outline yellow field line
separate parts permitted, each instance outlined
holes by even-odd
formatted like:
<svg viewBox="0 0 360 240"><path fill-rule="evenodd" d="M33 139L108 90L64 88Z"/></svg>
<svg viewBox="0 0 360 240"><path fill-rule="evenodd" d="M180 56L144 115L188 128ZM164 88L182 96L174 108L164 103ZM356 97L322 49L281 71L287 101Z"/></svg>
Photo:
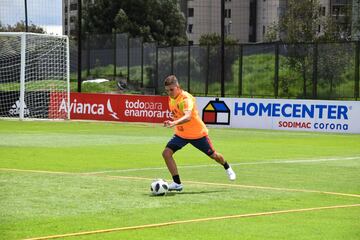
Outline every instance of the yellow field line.
<svg viewBox="0 0 360 240"><path fill-rule="evenodd" d="M315 193L329 195L333 195L349 197L353 197L360 198L360 194L353 194L343 193L324 191L315 190L301 189L281 188L277 187L257 186L251 185L245 185L230 183L229 184L225 183L199 182L201 181L182 181L185 183L204 185L216 186L221 187L242 188L257 189L268 190L283 191L292 192ZM62 172L52 171L34 170L12 169L4 168L0 168L0 171L9 171L28 172L37 173L56 174L73 175L92 176L96 176L108 178L113 179L124 179L139 180L143 180L150 181L155 179L143 177L127 176L112 176L101 174L95 173L80 173Z"/></svg>
<svg viewBox="0 0 360 240"><path fill-rule="evenodd" d="M242 188L256 189L269 190L284 191L293 192L314 193L330 195L336 195L349 197L353 197L360 198L360 194L354 194L342 193L323 191L314 190L300 189L282 188L276 187L256 186L250 185L245 185L229 183L230 184L224 183L200 182L201 181L181 181L184 183L203 185L218 186L218 187L223 186L223 187ZM111 176L105 175L106 178L130 179L137 180L154 180L150 178L139 177L125 176Z"/></svg>
<svg viewBox="0 0 360 240"><path fill-rule="evenodd" d="M286 191L293 192L298 192L313 193L317 193L331 195L337 195L342 196L355 197L360 198L360 194L351 194L334 192L322 191L317 190L297 189L286 188L272 187L261 186L245 185L236 184L216 183L206 182L190 181L184 181L184 182L196 184L210 185L219 186L225 186L243 188L259 189L270 190Z"/></svg>
<svg viewBox="0 0 360 240"><path fill-rule="evenodd" d="M39 240L61 238L79 236L85 235L105 233L119 231L134 230L150 228L170 226L171 225L185 224L187 223L202 222L220 220L255 217L289 213L305 212L323 210L334 209L347 208L360 207L360 204L353 204L351 205L342 205L322 207L309 208L284 210L267 212L254 213L246 214L232 215L213 217L193 219L187 220L183 220L168 222L154 224L150 224L134 226L106 229L89 231L73 233L46 236L42 237L37 237L25 239L23 240Z"/></svg>
<svg viewBox="0 0 360 240"><path fill-rule="evenodd" d="M81 174L81 173L62 172L54 171L38 170L33 170L21 169L5 168L0 168L0 171L7 171L24 172L38 173L55 174L64 174L68 175Z"/></svg>

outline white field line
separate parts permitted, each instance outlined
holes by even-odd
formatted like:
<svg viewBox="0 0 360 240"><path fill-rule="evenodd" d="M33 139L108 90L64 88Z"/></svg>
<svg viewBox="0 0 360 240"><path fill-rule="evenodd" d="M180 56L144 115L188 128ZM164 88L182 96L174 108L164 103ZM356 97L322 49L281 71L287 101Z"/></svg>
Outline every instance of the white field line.
<svg viewBox="0 0 360 240"><path fill-rule="evenodd" d="M279 187L262 186L252 185L246 185L230 183L216 183L212 182L194 181L187 180L182 182L185 183L197 185L205 185L219 187L228 187L233 189L236 188L257 189L275 191L293 192L312 193L330 195L335 195L340 196L351 197L360 198L360 195L358 194L345 193L333 192L316 190L302 189L283 188ZM103 175L105 178L114 179L123 179L142 180L146 180L150 181L154 179L142 177L128 176L115 176ZM97 176L101 176L102 175L97 175Z"/></svg>
<svg viewBox="0 0 360 240"><path fill-rule="evenodd" d="M351 157L336 157L330 158L310 159L288 160L273 161L263 162L251 162L235 163L231 163L230 166L253 165L277 164L287 164L308 163L324 162L333 161L341 161L360 160L360 156L353 156ZM157 170L165 170L168 168L164 167L149 167L145 168L134 168L128 169L108 170L92 172L87 172L87 174L98 174L115 172L134 172L138 171ZM204 164L202 165L182 165L184 166L179 165L178 168L194 168L211 167L220 166L217 164Z"/></svg>
<svg viewBox="0 0 360 240"><path fill-rule="evenodd" d="M217 187L228 187L233 189L238 188L257 189L275 191L294 192L313 193L329 195L335 195L340 196L360 198L359 194L332 192L316 190L302 189L297 189L285 188L265 186L245 185L230 183L218 183L198 181L184 181L182 182L197 185L205 185ZM33 173L54 174L62 175L85 176L95 176L110 179L134 180L149 181L155 180L152 178L145 177L129 176L115 176L99 174L87 173L81 173L61 172L57 172L38 170L32 170L12 169L0 168L0 171L4 171L27 172Z"/></svg>
<svg viewBox="0 0 360 240"><path fill-rule="evenodd" d="M264 212L244 214L233 215L219 216L203 218L182 220L175 221L142 225L123 227L113 228L79 232L62 234L58 235L52 235L40 237L28 238L23 240L37 240L52 239L70 237L81 236L95 234L100 234L104 233L124 231L145 229L170 226L182 224L203 222L224 220L231 219L247 218L274 215L294 213L315 211L337 209L360 207L360 204L354 204L350 205L342 205L319 207L296 209L282 210L276 211Z"/></svg>

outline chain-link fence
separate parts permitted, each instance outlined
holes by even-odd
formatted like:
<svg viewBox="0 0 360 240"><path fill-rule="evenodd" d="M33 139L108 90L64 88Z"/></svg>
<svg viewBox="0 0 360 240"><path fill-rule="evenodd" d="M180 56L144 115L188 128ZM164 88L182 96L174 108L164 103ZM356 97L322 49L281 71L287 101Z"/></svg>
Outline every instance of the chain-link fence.
<svg viewBox="0 0 360 240"><path fill-rule="evenodd" d="M340 43L308 43L296 44L274 43L248 44L230 45L225 47L225 96L230 97L302 98L309 99L359 99L359 68L360 42L342 42ZM82 56L82 79L104 78L124 83L128 87L153 94L164 94L162 81L169 74L176 74L183 88L192 93L199 96L221 96L221 83L220 46L207 46L197 45L164 47L153 43L146 43L137 38L133 39L124 34L112 34L108 35L87 35L83 45ZM76 51L73 45L71 53L71 69L75 80L76 62Z"/></svg>

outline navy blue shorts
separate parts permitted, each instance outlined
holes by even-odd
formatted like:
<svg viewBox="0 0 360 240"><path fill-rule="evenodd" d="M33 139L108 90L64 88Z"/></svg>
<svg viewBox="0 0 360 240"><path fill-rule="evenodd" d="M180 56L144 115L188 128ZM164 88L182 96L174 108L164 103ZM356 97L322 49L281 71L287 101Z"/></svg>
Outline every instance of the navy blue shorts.
<svg viewBox="0 0 360 240"><path fill-rule="evenodd" d="M215 151L210 140L208 136L205 136L201 138L197 139L185 139L180 137L176 135L174 135L171 140L167 143L166 147L172 150L173 152L174 153L189 143L204 153L209 156L211 156Z"/></svg>

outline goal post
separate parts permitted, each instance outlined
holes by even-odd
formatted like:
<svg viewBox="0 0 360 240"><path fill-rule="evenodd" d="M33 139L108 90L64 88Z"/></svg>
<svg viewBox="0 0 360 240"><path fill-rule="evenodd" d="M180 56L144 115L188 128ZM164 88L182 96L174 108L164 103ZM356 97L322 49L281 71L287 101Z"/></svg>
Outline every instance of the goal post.
<svg viewBox="0 0 360 240"><path fill-rule="evenodd" d="M59 36L43 34L27 33L0 32L0 117L5 118L34 119L69 119L70 115L70 111L62 112L58 111L60 104L66 104L66 108L69 109L70 97L70 85L69 40L67 36Z"/></svg>

